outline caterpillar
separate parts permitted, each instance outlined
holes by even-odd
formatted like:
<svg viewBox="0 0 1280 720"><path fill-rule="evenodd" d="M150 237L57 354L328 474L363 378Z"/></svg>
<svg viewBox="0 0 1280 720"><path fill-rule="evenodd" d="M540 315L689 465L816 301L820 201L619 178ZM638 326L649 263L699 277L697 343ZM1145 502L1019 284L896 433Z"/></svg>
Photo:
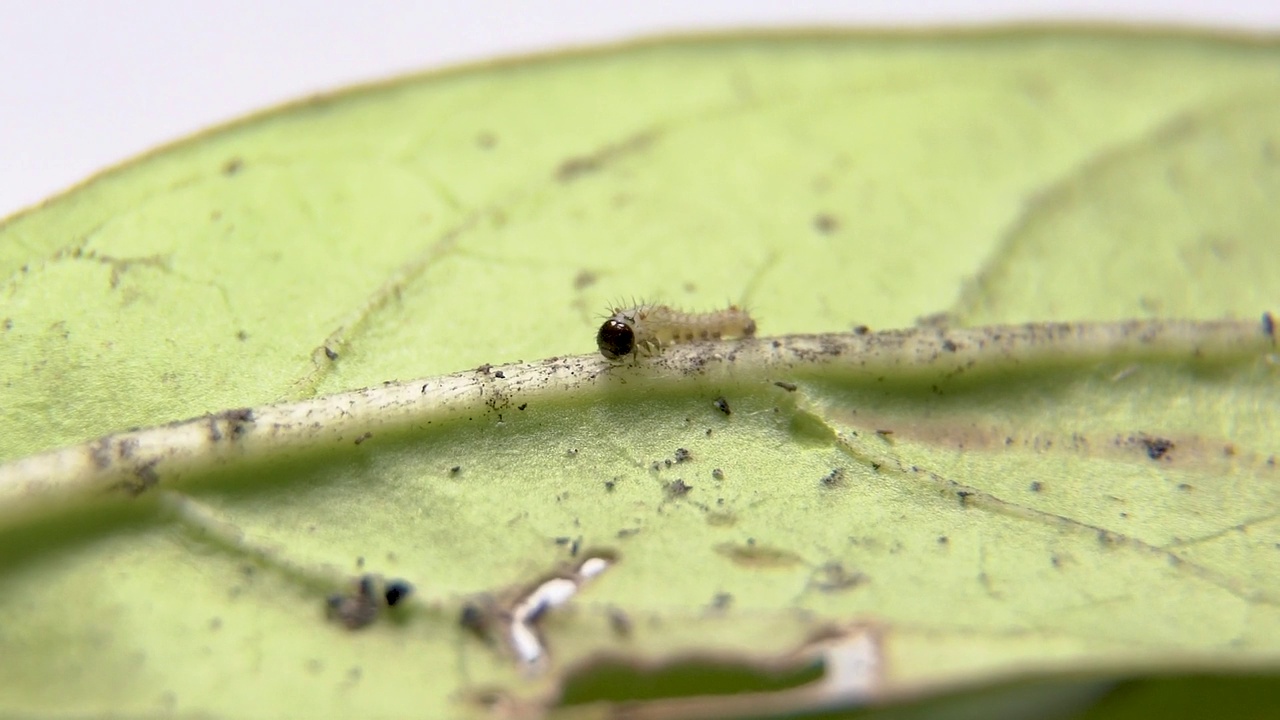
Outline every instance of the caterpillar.
<svg viewBox="0 0 1280 720"><path fill-rule="evenodd" d="M597 345L604 358L613 361L620 360L642 348L648 351L656 351L669 344L734 337L753 337L756 331L756 324L746 311L733 304L723 310L701 313L682 312L665 305L642 304L629 308L614 308L596 334Z"/></svg>

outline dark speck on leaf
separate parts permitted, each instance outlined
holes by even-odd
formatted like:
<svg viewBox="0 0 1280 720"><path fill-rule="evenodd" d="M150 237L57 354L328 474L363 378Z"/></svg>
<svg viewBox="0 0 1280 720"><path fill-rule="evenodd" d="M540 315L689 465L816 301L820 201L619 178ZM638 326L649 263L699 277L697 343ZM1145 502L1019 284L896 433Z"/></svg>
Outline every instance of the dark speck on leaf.
<svg viewBox="0 0 1280 720"><path fill-rule="evenodd" d="M618 637L625 638L630 636L632 628L632 624L629 618L623 611L616 608L610 608L608 612L610 626L613 633Z"/></svg>
<svg viewBox="0 0 1280 720"><path fill-rule="evenodd" d="M682 480L678 478L667 485L666 492L669 498L677 498L688 494L693 488Z"/></svg>
<svg viewBox="0 0 1280 720"><path fill-rule="evenodd" d="M326 345L323 349L326 356L330 361L336 361L340 355L336 351Z"/></svg>
<svg viewBox="0 0 1280 720"><path fill-rule="evenodd" d="M564 161L558 168L556 174L557 179L563 182L567 182L587 173L596 171L600 166L600 161L589 158L571 158Z"/></svg>
<svg viewBox="0 0 1280 720"><path fill-rule="evenodd" d="M1040 492L1042 489L1042 483L1039 481L1034 481L1030 484L1029 488L1031 492Z"/></svg>
<svg viewBox="0 0 1280 720"><path fill-rule="evenodd" d="M456 477L456 476L460 475L462 471L462 467L460 465L456 465L451 467L449 471L450 476Z"/></svg>
<svg viewBox="0 0 1280 720"><path fill-rule="evenodd" d="M719 397L715 399L714 404L717 409L726 415L731 415L731 410L727 400L723 397Z"/></svg>
<svg viewBox="0 0 1280 720"><path fill-rule="evenodd" d="M360 578L356 584L355 592L351 595L335 594L327 597L328 614L330 618L338 621L351 630L363 628L375 620L378 613L378 604L374 597L374 579L366 574Z"/></svg>
<svg viewBox="0 0 1280 720"><path fill-rule="evenodd" d="M473 602L467 602L462 609L459 618L459 625L481 637L485 635L485 629L486 622L485 613L480 606Z"/></svg>
<svg viewBox="0 0 1280 720"><path fill-rule="evenodd" d="M839 220L835 216L825 213L820 213L814 217L813 222L814 229L823 234L831 234L838 230L840 226Z"/></svg>
<svg viewBox="0 0 1280 720"><path fill-rule="evenodd" d="M1148 457L1153 460L1159 460L1164 458L1174 447L1174 443L1168 439L1160 438L1150 438L1148 437L1141 440L1143 446L1145 447Z"/></svg>
<svg viewBox="0 0 1280 720"><path fill-rule="evenodd" d="M123 483L124 489L131 494L138 495L152 487L159 482L159 476L154 467L158 460L152 460L152 461L136 469L134 473L138 482L127 482Z"/></svg>
<svg viewBox="0 0 1280 720"><path fill-rule="evenodd" d="M846 591L864 584L870 579L863 573L846 569L842 563L833 561L825 564L816 571L810 581L810 586L821 592L828 593Z"/></svg>
<svg viewBox="0 0 1280 720"><path fill-rule="evenodd" d="M387 584L384 595L387 605L393 607L395 606L412 592L412 585L404 580L392 580Z"/></svg>

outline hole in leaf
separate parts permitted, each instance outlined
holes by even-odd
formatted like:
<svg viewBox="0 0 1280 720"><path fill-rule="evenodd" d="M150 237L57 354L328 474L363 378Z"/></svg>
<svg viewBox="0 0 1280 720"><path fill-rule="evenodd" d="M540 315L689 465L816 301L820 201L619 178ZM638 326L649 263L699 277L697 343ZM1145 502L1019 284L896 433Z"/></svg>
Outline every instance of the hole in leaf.
<svg viewBox="0 0 1280 720"><path fill-rule="evenodd" d="M644 665L618 658L606 658L579 669L566 677L558 706L563 707L600 702L616 703L701 696L734 695L745 693L771 693L801 687L824 677L825 665L821 657L798 658L792 665L763 667L745 662L735 662L725 658L693 657L659 665Z"/></svg>

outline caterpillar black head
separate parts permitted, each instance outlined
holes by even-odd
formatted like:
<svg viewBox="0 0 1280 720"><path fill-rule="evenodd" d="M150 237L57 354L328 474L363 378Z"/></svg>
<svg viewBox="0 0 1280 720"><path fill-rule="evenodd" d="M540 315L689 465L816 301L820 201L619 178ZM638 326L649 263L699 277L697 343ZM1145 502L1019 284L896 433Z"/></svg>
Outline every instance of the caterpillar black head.
<svg viewBox="0 0 1280 720"><path fill-rule="evenodd" d="M618 360L632 353L635 349L636 343L635 332L631 325L615 315L604 322L597 333L597 346L603 356L609 360Z"/></svg>

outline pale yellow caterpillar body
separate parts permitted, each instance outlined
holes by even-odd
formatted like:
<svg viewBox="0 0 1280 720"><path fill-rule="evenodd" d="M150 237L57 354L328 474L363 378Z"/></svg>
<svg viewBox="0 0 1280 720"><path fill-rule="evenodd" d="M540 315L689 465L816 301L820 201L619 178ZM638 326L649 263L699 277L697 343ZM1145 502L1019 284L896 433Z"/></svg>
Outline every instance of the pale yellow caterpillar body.
<svg viewBox="0 0 1280 720"><path fill-rule="evenodd" d="M609 360L620 360L642 349L653 352L671 344L735 337L752 337L756 331L756 324L746 311L732 304L727 309L702 313L684 312L665 305L641 304L628 308L614 308L597 333L597 345L602 355Z"/></svg>

